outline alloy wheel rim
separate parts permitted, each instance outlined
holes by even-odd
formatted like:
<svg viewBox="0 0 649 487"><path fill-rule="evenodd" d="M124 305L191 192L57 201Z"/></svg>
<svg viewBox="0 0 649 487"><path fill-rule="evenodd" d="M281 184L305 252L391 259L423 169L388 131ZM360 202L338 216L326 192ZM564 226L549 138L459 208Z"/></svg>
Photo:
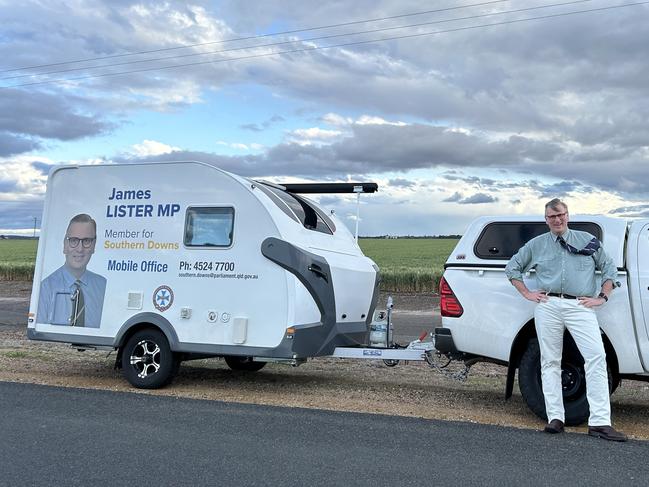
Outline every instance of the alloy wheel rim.
<svg viewBox="0 0 649 487"><path fill-rule="evenodd" d="M136 371L139 378L146 378L158 372L160 368L160 348L157 343L151 340L140 340L133 349L130 358L130 364Z"/></svg>

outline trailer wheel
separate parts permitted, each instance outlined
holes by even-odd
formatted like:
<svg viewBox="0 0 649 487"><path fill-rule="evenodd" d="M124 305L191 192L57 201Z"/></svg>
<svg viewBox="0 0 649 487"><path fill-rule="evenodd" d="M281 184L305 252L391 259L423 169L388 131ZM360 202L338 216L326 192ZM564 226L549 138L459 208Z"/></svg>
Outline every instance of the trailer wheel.
<svg viewBox="0 0 649 487"><path fill-rule="evenodd" d="M589 407L586 395L586 384L583 358L579 352L573 339L568 335L564 342L561 372L565 417L565 424L571 426L581 424L587 420L589 415ZM538 340L535 338L529 341L527 348L521 358L518 377L521 393L529 408L542 419L547 420L544 398L542 389L540 363L540 352ZM612 391L612 372L608 368L609 390Z"/></svg>
<svg viewBox="0 0 649 487"><path fill-rule="evenodd" d="M153 389L162 387L170 383L178 371L180 363L179 359L171 350L167 339L163 333L155 329L145 329L137 332L129 338L122 350L122 368L123 374L127 381L136 388Z"/></svg>
<svg viewBox="0 0 649 487"><path fill-rule="evenodd" d="M266 364L266 362L253 361L252 357L230 356L225 356L225 360L230 369L238 371L242 371L253 372L261 370Z"/></svg>

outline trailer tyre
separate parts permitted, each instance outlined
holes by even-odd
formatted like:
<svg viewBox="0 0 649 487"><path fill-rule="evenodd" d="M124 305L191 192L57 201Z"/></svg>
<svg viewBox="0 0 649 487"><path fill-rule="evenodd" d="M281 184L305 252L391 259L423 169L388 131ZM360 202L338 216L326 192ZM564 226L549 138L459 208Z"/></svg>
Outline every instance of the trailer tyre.
<svg viewBox="0 0 649 487"><path fill-rule="evenodd" d="M569 426L579 425L586 421L589 415L589 407L586 395L586 385L584 365L584 361L572 338L568 336L564 342L562 362L562 382L565 416L565 424ZM538 340L535 338L529 341L527 348L521 358L518 377L520 391L529 408L538 416L544 420L547 420L544 398L542 389L540 363L540 352ZM609 368L608 372L609 382L609 390L612 391L612 375Z"/></svg>
<svg viewBox="0 0 649 487"><path fill-rule="evenodd" d="M261 370L266 364L266 362L262 362L254 361L252 357L230 356L226 356L225 359L226 363L232 370L241 371L253 372Z"/></svg>
<svg viewBox="0 0 649 487"><path fill-rule="evenodd" d="M178 371L180 363L177 356L171 351L168 341L163 333L155 329L145 329L137 332L131 336L124 346L122 352L122 368L123 374L127 381L136 388L153 389L162 387L170 383Z"/></svg>

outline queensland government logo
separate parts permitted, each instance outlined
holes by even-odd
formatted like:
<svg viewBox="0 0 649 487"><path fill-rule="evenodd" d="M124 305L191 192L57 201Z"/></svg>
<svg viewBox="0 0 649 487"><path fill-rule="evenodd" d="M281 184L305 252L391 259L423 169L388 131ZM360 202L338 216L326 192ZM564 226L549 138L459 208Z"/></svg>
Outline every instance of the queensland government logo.
<svg viewBox="0 0 649 487"><path fill-rule="evenodd" d="M153 294L153 303L155 307L158 311L163 312L167 310L172 306L174 298L174 294L172 290L169 286L162 285L155 290Z"/></svg>

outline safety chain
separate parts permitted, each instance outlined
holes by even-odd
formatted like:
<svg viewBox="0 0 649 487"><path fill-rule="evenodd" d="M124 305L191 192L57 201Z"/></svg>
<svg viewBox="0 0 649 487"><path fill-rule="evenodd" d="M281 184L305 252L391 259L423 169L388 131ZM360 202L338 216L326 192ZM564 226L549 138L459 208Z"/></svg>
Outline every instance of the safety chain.
<svg viewBox="0 0 649 487"><path fill-rule="evenodd" d="M452 372L446 369L453 360L446 357L439 352L432 350L426 351L425 355L426 361L430 367L436 370L447 378L461 382L466 382L470 369L473 364L464 363L464 368L461 370L456 372ZM443 358L448 361L443 365L437 362Z"/></svg>

